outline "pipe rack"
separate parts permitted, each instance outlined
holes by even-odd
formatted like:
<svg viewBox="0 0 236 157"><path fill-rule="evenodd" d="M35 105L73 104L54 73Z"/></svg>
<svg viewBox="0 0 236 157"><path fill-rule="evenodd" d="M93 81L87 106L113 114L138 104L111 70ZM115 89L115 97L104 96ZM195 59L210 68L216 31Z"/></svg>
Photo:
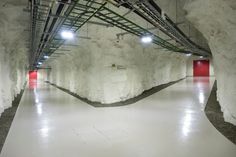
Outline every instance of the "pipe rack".
<svg viewBox="0 0 236 157"><path fill-rule="evenodd" d="M160 14L161 10L156 6L151 5L152 0L147 1L137 0L140 3L129 3L129 0L125 0L118 4L119 0L112 0L108 1L102 0L63 0L59 1L51 0L46 1L44 0L32 0L31 5L31 17L32 21L31 28L31 60L30 62L31 68L37 67L37 63L45 61L45 55L49 56L51 55L64 44L65 40L60 35L61 30L69 30L75 33L77 31L86 23L88 23L91 18L94 17L103 21L102 25L110 26L114 26L140 37L147 35L152 36L153 40L153 43L171 51L183 53L188 53L190 52L196 55L209 55L209 53L199 47L188 39L180 32L173 25L166 14L166 20L162 19ZM172 44L146 29L138 25L121 15L106 7L107 2L117 3L117 6L121 5L133 9L132 11L136 13L155 26L182 45L181 48Z"/></svg>

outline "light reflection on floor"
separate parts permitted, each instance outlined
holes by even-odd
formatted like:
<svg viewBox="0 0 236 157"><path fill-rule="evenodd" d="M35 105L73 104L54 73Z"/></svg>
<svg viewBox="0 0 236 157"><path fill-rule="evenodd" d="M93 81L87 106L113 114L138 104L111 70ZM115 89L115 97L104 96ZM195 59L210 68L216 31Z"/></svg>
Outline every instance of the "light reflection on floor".
<svg viewBox="0 0 236 157"><path fill-rule="evenodd" d="M0 157L79 157L155 157L160 156L175 157L207 157L211 156L218 157L235 157L236 151L236 147L215 129L205 116L203 109L211 90L215 78L188 78L163 90L131 105L117 107L99 108L93 107L54 87L43 84L31 85L25 92L5 143Z"/></svg>

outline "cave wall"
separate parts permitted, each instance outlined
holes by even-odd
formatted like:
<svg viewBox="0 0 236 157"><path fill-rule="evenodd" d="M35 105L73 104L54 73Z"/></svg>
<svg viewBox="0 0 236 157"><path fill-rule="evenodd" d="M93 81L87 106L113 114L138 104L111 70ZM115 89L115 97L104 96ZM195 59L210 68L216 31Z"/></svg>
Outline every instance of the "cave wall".
<svg viewBox="0 0 236 157"><path fill-rule="evenodd" d="M196 28L204 35L207 40L213 55L213 60L218 89L217 90L217 98L221 106L221 108L224 114L225 121L232 123L236 126L236 19L236 0L189 0L185 5L185 9L187 12L187 17Z"/></svg>
<svg viewBox="0 0 236 157"><path fill-rule="evenodd" d="M181 31L183 31L187 37L200 46L208 50L210 49L206 40L202 34L199 30L195 28L193 24L187 19L186 18L186 12L183 8L183 6L190 0L154 0L165 13L170 17L173 22L177 24Z"/></svg>
<svg viewBox="0 0 236 157"><path fill-rule="evenodd" d="M155 86L173 81L186 77L186 64L187 58L185 55L171 52L160 49L154 44L142 44L139 38L132 35L128 35L119 40L117 39L115 34L120 32L120 30L113 27L109 28L87 24L79 33L84 35L88 34L91 40L87 40L79 38L72 42L79 46L70 48L71 51L63 53L66 55L61 55L55 59L49 59L46 64L52 67L50 78L50 82L54 83L92 101L97 101L103 103L110 103L122 101L132 98L140 94L145 90L149 89Z"/></svg>
<svg viewBox="0 0 236 157"><path fill-rule="evenodd" d="M49 81L49 77L48 73L50 72L50 69L38 69L37 72L37 81L42 82Z"/></svg>
<svg viewBox="0 0 236 157"><path fill-rule="evenodd" d="M26 74L28 62L27 55L28 50L26 46L25 39L29 37L26 36L25 28L27 28L28 22L27 15L22 10L24 6L17 3L11 4L11 1L1 4L0 11L0 77L0 114L7 108L11 107L12 101L19 92L23 89L26 79Z"/></svg>

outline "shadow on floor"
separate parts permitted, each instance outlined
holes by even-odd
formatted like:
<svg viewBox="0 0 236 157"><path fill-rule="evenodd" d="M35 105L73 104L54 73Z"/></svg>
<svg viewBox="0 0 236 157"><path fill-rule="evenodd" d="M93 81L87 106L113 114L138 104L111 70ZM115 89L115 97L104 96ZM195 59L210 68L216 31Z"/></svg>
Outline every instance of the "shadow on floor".
<svg viewBox="0 0 236 157"><path fill-rule="evenodd" d="M1 115L0 120L0 153L1 151L5 141L10 128L16 112L22 96L24 91L25 90L21 90L21 91L16 97L13 101L12 103L12 107L9 108L5 110L4 111Z"/></svg>
<svg viewBox="0 0 236 157"><path fill-rule="evenodd" d="M207 103L205 109L205 113L209 120L219 132L220 132L227 138L232 142L235 144L236 144L236 126L235 126L232 124L224 121L223 114L221 110L221 108L218 101L216 95L217 87L216 80L213 86L212 91L210 95Z"/></svg>
<svg viewBox="0 0 236 157"><path fill-rule="evenodd" d="M63 88L52 83L47 81L46 82L55 87L73 96L90 105L94 107L110 107L123 106L132 104L153 94L157 92L174 84L179 82L186 78L184 78L182 79L165 84L164 84L157 86L145 91L141 94L133 98L131 98L127 100L120 102L107 104L103 104L99 102L94 102L80 96L72 92L67 89Z"/></svg>

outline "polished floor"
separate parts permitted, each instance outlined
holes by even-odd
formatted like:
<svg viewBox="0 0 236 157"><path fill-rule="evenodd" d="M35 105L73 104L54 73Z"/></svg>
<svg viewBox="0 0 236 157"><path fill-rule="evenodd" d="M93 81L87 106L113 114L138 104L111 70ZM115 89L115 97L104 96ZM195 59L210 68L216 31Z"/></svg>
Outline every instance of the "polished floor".
<svg viewBox="0 0 236 157"><path fill-rule="evenodd" d="M32 83L24 94L8 135L0 157L236 157L236 146L218 132L208 120L204 113L204 107L211 90L215 78L188 78L163 90L137 102L131 105L118 107L98 108L93 107L54 87L44 83L38 84L36 89Z"/></svg>

